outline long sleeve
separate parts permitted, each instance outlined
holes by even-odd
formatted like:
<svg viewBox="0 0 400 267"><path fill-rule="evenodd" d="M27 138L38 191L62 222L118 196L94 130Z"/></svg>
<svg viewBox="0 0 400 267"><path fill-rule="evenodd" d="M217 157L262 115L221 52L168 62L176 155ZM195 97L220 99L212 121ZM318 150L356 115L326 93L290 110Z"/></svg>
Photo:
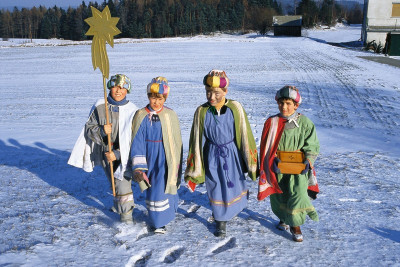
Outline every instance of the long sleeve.
<svg viewBox="0 0 400 267"><path fill-rule="evenodd" d="M98 113L97 108L91 113L91 114L88 120L85 125L85 136L92 140L95 143L99 145L104 146L105 144L104 140L105 136L99 125Z"/></svg>
<svg viewBox="0 0 400 267"><path fill-rule="evenodd" d="M142 122L132 142L130 156L132 163L132 169L133 171L138 170L146 171L148 170L148 166L146 156L146 147L145 132L146 134L145 128L145 124L143 123Z"/></svg>
<svg viewBox="0 0 400 267"><path fill-rule="evenodd" d="M309 121L307 129L305 136L304 145L302 149L305 154L306 159L309 160L312 165L313 165L319 153L320 147L319 141L317 137L315 125L310 121Z"/></svg>

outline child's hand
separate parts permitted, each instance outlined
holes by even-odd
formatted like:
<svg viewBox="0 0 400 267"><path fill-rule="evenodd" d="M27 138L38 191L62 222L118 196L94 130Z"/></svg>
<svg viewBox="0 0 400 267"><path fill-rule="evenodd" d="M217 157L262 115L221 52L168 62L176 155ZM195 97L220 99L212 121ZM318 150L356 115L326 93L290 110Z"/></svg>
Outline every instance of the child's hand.
<svg viewBox="0 0 400 267"><path fill-rule="evenodd" d="M112 124L107 124L103 126L104 132L106 135L111 134L112 132Z"/></svg>
<svg viewBox="0 0 400 267"><path fill-rule="evenodd" d="M305 164L305 168L301 173L302 175L306 174L309 170L310 166L310 164L308 160L305 160L303 163Z"/></svg>
<svg viewBox="0 0 400 267"><path fill-rule="evenodd" d="M134 171L133 176L133 180L137 182L138 183L142 181L146 181L148 184L149 182L148 178L145 172L139 170L135 170L137 171Z"/></svg>
<svg viewBox="0 0 400 267"><path fill-rule="evenodd" d="M281 172L279 168L278 167L278 163L282 161L278 158L276 156L273 161L272 169L274 173L275 172L276 174L280 174Z"/></svg>
<svg viewBox="0 0 400 267"><path fill-rule="evenodd" d="M109 163L110 162L114 161L116 160L116 156L115 156L114 152L110 151L112 152L105 152L105 155Z"/></svg>

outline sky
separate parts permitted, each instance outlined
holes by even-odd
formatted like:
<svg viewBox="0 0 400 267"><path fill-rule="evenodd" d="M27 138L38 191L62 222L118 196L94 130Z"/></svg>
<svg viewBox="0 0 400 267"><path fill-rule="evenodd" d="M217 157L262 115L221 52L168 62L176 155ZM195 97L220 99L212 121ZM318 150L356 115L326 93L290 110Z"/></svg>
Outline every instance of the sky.
<svg viewBox="0 0 400 267"><path fill-rule="evenodd" d="M12 7L16 6L19 8L25 7L30 8L34 6L38 6L40 5L48 7L54 7L52 6L56 5L59 7L66 8L70 6L74 7L80 5L82 2L82 0L0 0L0 8L14 8ZM287 0L282 0L286 3L293 3L293 1ZM358 2L363 3L363 0L353 0ZM96 2L100 3L104 1L103 0L99 0ZM84 3L88 4L90 0L84 2ZM299 3L300 0L295 1Z"/></svg>
<svg viewBox="0 0 400 267"><path fill-rule="evenodd" d="M30 8L34 6L40 6L40 5L48 7L52 7L55 5L59 7L68 8L69 6L74 7L80 5L82 2L82 0L0 0L0 8L8 8L16 6L19 8L23 7ZM87 5L90 1L84 1ZM103 2L101 1L96 1L99 2Z"/></svg>
<svg viewBox="0 0 400 267"><path fill-rule="evenodd" d="M0 130L0 266L80 266L136 266L177 267L198 266L266 266L270 267L301 266L400 266L400 181L400 122L400 69L361 58L367 56L381 56L361 49L347 49L327 44L327 42L348 42L359 40L361 26L356 26L304 31L302 37L284 37L264 36L253 33L242 35L217 34L202 36L156 39L116 39L113 48L107 46L111 73L124 73L132 80L132 91L126 98L141 108L148 103L146 87L153 77L164 76L169 80L170 92L166 104L178 114L182 134L185 169L194 110L206 100L203 78L212 68L225 70L230 80L227 98L240 101L245 109L258 147L265 119L279 111L274 97L277 90L286 84L298 87L303 100L298 110L315 123L322 150L315 163L320 192L313 203L319 215L319 223L309 220L301 227L304 237L303 243L292 242L290 232L276 230L278 219L271 210L269 198L262 201L256 199L257 183L247 179L250 191L248 207L228 223L226 238L214 238L215 224L208 222L211 212L205 186L199 186L193 194L183 184L179 190L179 204L175 220L169 223L165 235L155 235L147 230L148 218L144 195L135 183L132 187L136 204L133 214L135 226L122 225L117 214L111 212L112 194L104 172L100 167L89 173L67 164L70 153L86 121L92 104L104 96L101 72L92 68L90 41L76 42L65 40L16 40L0 41L0 78L1 82Z"/></svg>

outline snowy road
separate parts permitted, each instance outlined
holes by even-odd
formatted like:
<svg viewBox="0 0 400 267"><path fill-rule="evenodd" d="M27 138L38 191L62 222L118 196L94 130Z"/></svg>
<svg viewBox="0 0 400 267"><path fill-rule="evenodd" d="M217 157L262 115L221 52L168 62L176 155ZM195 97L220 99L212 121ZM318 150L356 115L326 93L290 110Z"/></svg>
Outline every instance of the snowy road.
<svg viewBox="0 0 400 267"><path fill-rule="evenodd" d="M251 34L244 36L227 36L178 38L120 43L108 49L112 73L125 73L131 78L134 90L127 98L142 107L146 102L145 87L152 77L161 75L170 79L171 93L166 104L177 112L180 118L186 158L190 128L195 107L206 101L202 78L212 68L224 69L230 78L228 98L239 100L245 107L258 144L265 119L278 112L274 96L275 91L287 83L300 87L303 102L299 110L315 122L321 145L321 153L316 165L321 192L314 204L319 213L320 223L309 221L302 228L306 240L301 244L291 241L290 235L274 229L277 219L270 210L269 201L257 202L256 197L257 184L249 181L251 192L248 208L228 224L228 238L220 240L213 236L213 225L207 222L210 212L204 186L192 194L183 187L179 190L181 201L176 220L168 226L168 234L155 236L147 233L144 197L134 186L136 208L133 214L137 222L133 228L118 224L118 216L108 211L112 198L102 170L89 173L65 165L72 147L95 100L102 97L100 73L91 67L90 45L0 48L2 66L0 72L2 101L0 108L0 197L3 207L0 216L0 266L13 266L186 266L194 264L201 266L400 266L400 230L399 163L400 69L359 58L371 54L332 46L307 38L285 38L263 37Z"/></svg>

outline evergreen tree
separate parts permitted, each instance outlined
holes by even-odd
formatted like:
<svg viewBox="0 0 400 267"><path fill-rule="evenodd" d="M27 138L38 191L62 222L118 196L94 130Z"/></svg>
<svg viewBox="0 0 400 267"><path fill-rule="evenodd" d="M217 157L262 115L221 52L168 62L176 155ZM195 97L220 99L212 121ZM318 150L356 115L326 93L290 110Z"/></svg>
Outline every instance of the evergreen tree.
<svg viewBox="0 0 400 267"><path fill-rule="evenodd" d="M336 17L335 16L334 0L323 0L320 11L320 20L325 24L329 26L331 26L335 24Z"/></svg>
<svg viewBox="0 0 400 267"><path fill-rule="evenodd" d="M356 3L350 11L347 19L349 24L361 24L363 20L363 12L362 8L360 4Z"/></svg>
<svg viewBox="0 0 400 267"><path fill-rule="evenodd" d="M299 5L296 12L298 15L302 15L302 23L304 27L310 27L314 26L317 22L318 18L318 8L316 4L313 0L302 0L299 4Z"/></svg>

